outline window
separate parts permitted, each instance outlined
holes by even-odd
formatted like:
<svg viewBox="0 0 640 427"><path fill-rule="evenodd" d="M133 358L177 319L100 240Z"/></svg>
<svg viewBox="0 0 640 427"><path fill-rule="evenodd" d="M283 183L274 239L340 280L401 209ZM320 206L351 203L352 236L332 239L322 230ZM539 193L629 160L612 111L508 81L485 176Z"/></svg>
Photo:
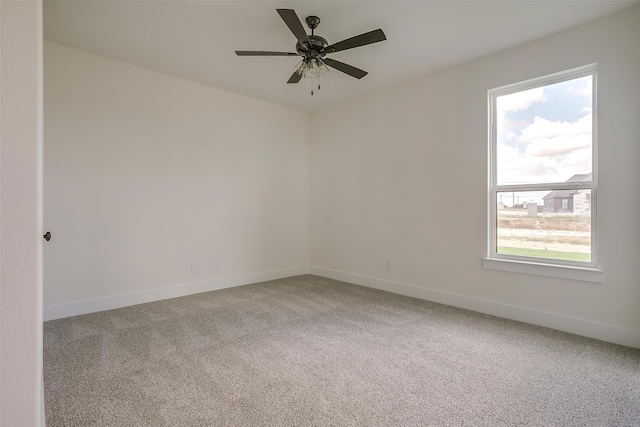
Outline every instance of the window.
<svg viewBox="0 0 640 427"><path fill-rule="evenodd" d="M489 103L489 243L487 260L521 262L553 266L593 269L597 267L596 216L597 175L596 124L596 68L595 64L488 91Z"/></svg>

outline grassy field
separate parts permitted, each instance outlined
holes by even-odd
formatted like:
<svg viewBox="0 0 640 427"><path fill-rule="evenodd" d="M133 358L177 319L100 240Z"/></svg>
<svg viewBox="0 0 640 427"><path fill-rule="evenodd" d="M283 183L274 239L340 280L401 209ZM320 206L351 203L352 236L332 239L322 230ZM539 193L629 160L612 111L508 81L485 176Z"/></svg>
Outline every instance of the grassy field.
<svg viewBox="0 0 640 427"><path fill-rule="evenodd" d="M523 256L527 256L543 258L567 260L585 262L591 262L591 254L587 253L565 252L540 249L516 248L510 247L498 246L497 252L501 254Z"/></svg>
<svg viewBox="0 0 640 427"><path fill-rule="evenodd" d="M562 214L539 214L535 217L527 217L525 210L514 210L508 211L498 211L498 228L526 229L551 230L580 231L590 232L591 228L591 216L581 216Z"/></svg>
<svg viewBox="0 0 640 427"><path fill-rule="evenodd" d="M585 262L591 262L590 248L591 244L591 218L588 214L583 216L557 213L539 213L534 217L528 217L527 212L522 209L499 210L497 219L498 237L498 253L511 255Z"/></svg>

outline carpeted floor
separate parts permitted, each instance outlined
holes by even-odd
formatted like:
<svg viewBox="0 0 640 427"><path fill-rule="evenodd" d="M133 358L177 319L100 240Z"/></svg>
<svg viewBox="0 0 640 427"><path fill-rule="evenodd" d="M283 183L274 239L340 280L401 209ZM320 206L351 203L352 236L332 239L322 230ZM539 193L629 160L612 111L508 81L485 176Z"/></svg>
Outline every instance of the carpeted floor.
<svg viewBox="0 0 640 427"><path fill-rule="evenodd" d="M306 275L48 322L44 326L44 375L47 426L314 426L640 426L640 351L564 333L310 275Z"/></svg>

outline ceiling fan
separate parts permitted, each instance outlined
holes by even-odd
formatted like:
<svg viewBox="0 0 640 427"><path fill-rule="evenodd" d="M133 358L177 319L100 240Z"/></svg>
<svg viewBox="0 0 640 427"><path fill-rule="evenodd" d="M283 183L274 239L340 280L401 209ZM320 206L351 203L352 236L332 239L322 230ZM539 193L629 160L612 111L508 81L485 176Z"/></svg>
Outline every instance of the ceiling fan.
<svg viewBox="0 0 640 427"><path fill-rule="evenodd" d="M324 56L328 54L358 47L386 40L384 32L380 29L375 30L352 37L330 45L324 37L313 34L320 22L320 18L316 16L309 16L304 20L311 31L311 35L307 34L301 22L293 9L276 9L279 15L297 39L296 52L252 51L234 51L239 56L298 56L302 58L287 83L298 83L303 77L317 79L322 75L329 71L328 66L358 79L368 74L367 72L345 63Z"/></svg>

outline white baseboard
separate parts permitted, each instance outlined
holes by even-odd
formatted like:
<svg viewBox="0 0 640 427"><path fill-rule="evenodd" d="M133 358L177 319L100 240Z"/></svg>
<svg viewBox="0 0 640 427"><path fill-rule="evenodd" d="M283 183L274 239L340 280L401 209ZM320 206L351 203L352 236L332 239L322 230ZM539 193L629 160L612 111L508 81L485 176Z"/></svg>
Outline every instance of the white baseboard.
<svg viewBox="0 0 640 427"><path fill-rule="evenodd" d="M45 321L119 308L205 292L255 283L300 275L309 273L307 265L293 268L257 273L241 276L221 278L202 282L190 283L156 289L117 295L101 298L43 307L43 317Z"/></svg>
<svg viewBox="0 0 640 427"><path fill-rule="evenodd" d="M316 275L412 297L462 308L482 313L550 328L583 336L635 348L640 348L640 331L549 312L482 299L396 282L314 266L309 266L309 273Z"/></svg>

